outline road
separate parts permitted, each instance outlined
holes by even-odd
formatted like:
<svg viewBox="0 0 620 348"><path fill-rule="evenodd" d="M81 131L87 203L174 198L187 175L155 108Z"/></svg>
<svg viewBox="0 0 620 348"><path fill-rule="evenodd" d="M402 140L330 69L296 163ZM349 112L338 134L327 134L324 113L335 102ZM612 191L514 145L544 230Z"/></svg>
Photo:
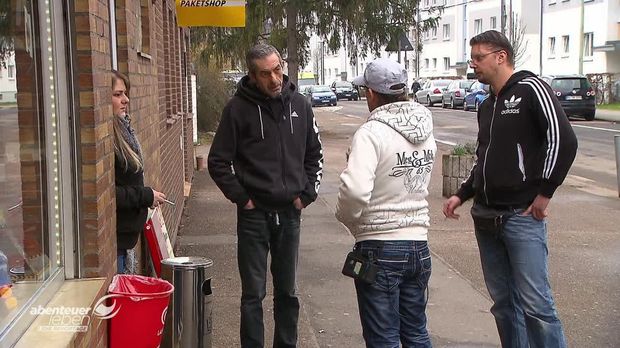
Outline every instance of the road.
<svg viewBox="0 0 620 348"><path fill-rule="evenodd" d="M618 188L614 148L614 135L620 135L620 123L616 123L604 121L596 121L570 120L579 142L579 148L577 157L569 175L567 183L594 194L617 198ZM459 110L445 109L438 107L430 107L434 117L434 133L438 142L450 145L456 144L475 143L477 134L476 113ZM365 101L361 100L357 102L339 101L339 109L334 112L345 115L366 118L369 114Z"/></svg>
<svg viewBox="0 0 620 348"><path fill-rule="evenodd" d="M564 184L559 188L551 202L548 226L550 280L560 316L564 324L569 347L620 347L620 331L617 326L620 319L620 265L619 249L620 202L616 188L613 135L620 134L619 124L599 121L588 122L571 120L580 144L577 158ZM431 227L429 238L434 257L442 260L466 279L481 293L487 294L481 272L477 247L473 233L473 225L468 213L469 201L457 211L462 215L461 220L444 220L440 207L445 199L440 196L440 160L436 162L428 198L431 209ZM474 141L477 133L475 114L433 107L435 134L440 150L449 151L451 143L464 143ZM341 126L323 130L325 140L350 138L357 125L369 115L365 101L352 102L340 101L337 107L314 108L320 122L322 113L335 113L342 116Z"/></svg>

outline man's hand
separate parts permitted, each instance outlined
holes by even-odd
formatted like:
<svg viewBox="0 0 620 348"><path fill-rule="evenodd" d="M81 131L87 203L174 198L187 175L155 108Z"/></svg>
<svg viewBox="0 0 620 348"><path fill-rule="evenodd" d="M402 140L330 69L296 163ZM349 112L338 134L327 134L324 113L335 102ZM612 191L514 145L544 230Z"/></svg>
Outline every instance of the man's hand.
<svg viewBox="0 0 620 348"><path fill-rule="evenodd" d="M154 197L153 204L152 202L151 208L153 208L157 207L161 204L164 203L164 199L166 199L166 195L164 193L156 191L157 190L152 189Z"/></svg>
<svg viewBox="0 0 620 348"><path fill-rule="evenodd" d="M455 213L455 209L459 207L462 203L460 198L458 196L454 195L450 197L444 202L443 208L443 212L445 217L455 219L459 219L460 215Z"/></svg>
<svg viewBox="0 0 620 348"><path fill-rule="evenodd" d="M245 210L251 210L256 208L252 200L250 198L244 207Z"/></svg>
<svg viewBox="0 0 620 348"><path fill-rule="evenodd" d="M548 216L548 212L547 207L550 201L550 198L545 197L539 194L528 208L528 209L521 214L525 216L529 215L533 215L534 218L538 220L542 220Z"/></svg>
<svg viewBox="0 0 620 348"><path fill-rule="evenodd" d="M293 202L293 204L297 210L301 210L305 207L302 202L300 198L298 197L297 196Z"/></svg>

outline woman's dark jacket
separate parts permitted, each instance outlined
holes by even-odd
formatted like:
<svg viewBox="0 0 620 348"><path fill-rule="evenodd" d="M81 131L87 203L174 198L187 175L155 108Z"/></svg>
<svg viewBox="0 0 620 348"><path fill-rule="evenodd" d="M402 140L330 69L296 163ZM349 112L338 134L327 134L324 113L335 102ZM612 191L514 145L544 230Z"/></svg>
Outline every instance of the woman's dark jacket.
<svg viewBox="0 0 620 348"><path fill-rule="evenodd" d="M152 204L154 199L153 189L144 186L144 181L143 170L134 174L134 169L126 170L123 162L115 155L115 174L116 196L117 228L117 249L131 249L136 245L137 241L147 219L148 209Z"/></svg>

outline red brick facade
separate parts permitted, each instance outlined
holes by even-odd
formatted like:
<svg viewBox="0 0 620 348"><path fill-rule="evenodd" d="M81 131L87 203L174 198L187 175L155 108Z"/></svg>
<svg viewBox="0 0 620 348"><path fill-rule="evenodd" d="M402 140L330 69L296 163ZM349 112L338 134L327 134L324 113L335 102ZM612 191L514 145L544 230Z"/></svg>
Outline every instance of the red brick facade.
<svg viewBox="0 0 620 348"><path fill-rule="evenodd" d="M188 31L177 27L173 0L116 0L116 34L118 70L128 75L131 83L129 112L142 147L145 166L145 184L165 193L176 205L165 205L162 210L171 236L176 236L184 204L184 183L193 177L193 154L191 108L187 62ZM102 0L74 1L74 16L77 78L75 88L78 101L79 138L80 196L80 223L81 277L106 277L110 281L116 270L114 159L112 131L111 80L112 65L108 1ZM106 321L93 320L87 333L78 335L74 346L95 347L107 347Z"/></svg>

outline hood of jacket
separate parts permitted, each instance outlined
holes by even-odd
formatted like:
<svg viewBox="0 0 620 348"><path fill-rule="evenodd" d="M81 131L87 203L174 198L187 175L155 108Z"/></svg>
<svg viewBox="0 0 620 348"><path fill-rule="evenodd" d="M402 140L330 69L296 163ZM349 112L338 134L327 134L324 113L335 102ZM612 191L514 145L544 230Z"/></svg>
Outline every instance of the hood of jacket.
<svg viewBox="0 0 620 348"><path fill-rule="evenodd" d="M280 95L274 98L269 97L259 90L255 83L251 82L249 75L245 75L238 83L235 95L250 101L264 108L268 108L270 103L275 100L281 100L285 104L289 103L291 97L296 91L296 86L292 83L287 75L283 75L282 90Z"/></svg>
<svg viewBox="0 0 620 348"><path fill-rule="evenodd" d="M505 85L503 86L499 92L499 95L500 95L511 89L512 86L516 84L520 81L528 77L536 77L537 75L529 71L523 70L513 73L511 76L507 81ZM491 93L492 96L497 97L499 96L493 93Z"/></svg>
<svg viewBox="0 0 620 348"><path fill-rule="evenodd" d="M373 110L368 120L374 120L386 124L397 132L411 143L416 144L423 142L432 134L433 127L432 114L429 109L417 103L406 101L387 104Z"/></svg>

